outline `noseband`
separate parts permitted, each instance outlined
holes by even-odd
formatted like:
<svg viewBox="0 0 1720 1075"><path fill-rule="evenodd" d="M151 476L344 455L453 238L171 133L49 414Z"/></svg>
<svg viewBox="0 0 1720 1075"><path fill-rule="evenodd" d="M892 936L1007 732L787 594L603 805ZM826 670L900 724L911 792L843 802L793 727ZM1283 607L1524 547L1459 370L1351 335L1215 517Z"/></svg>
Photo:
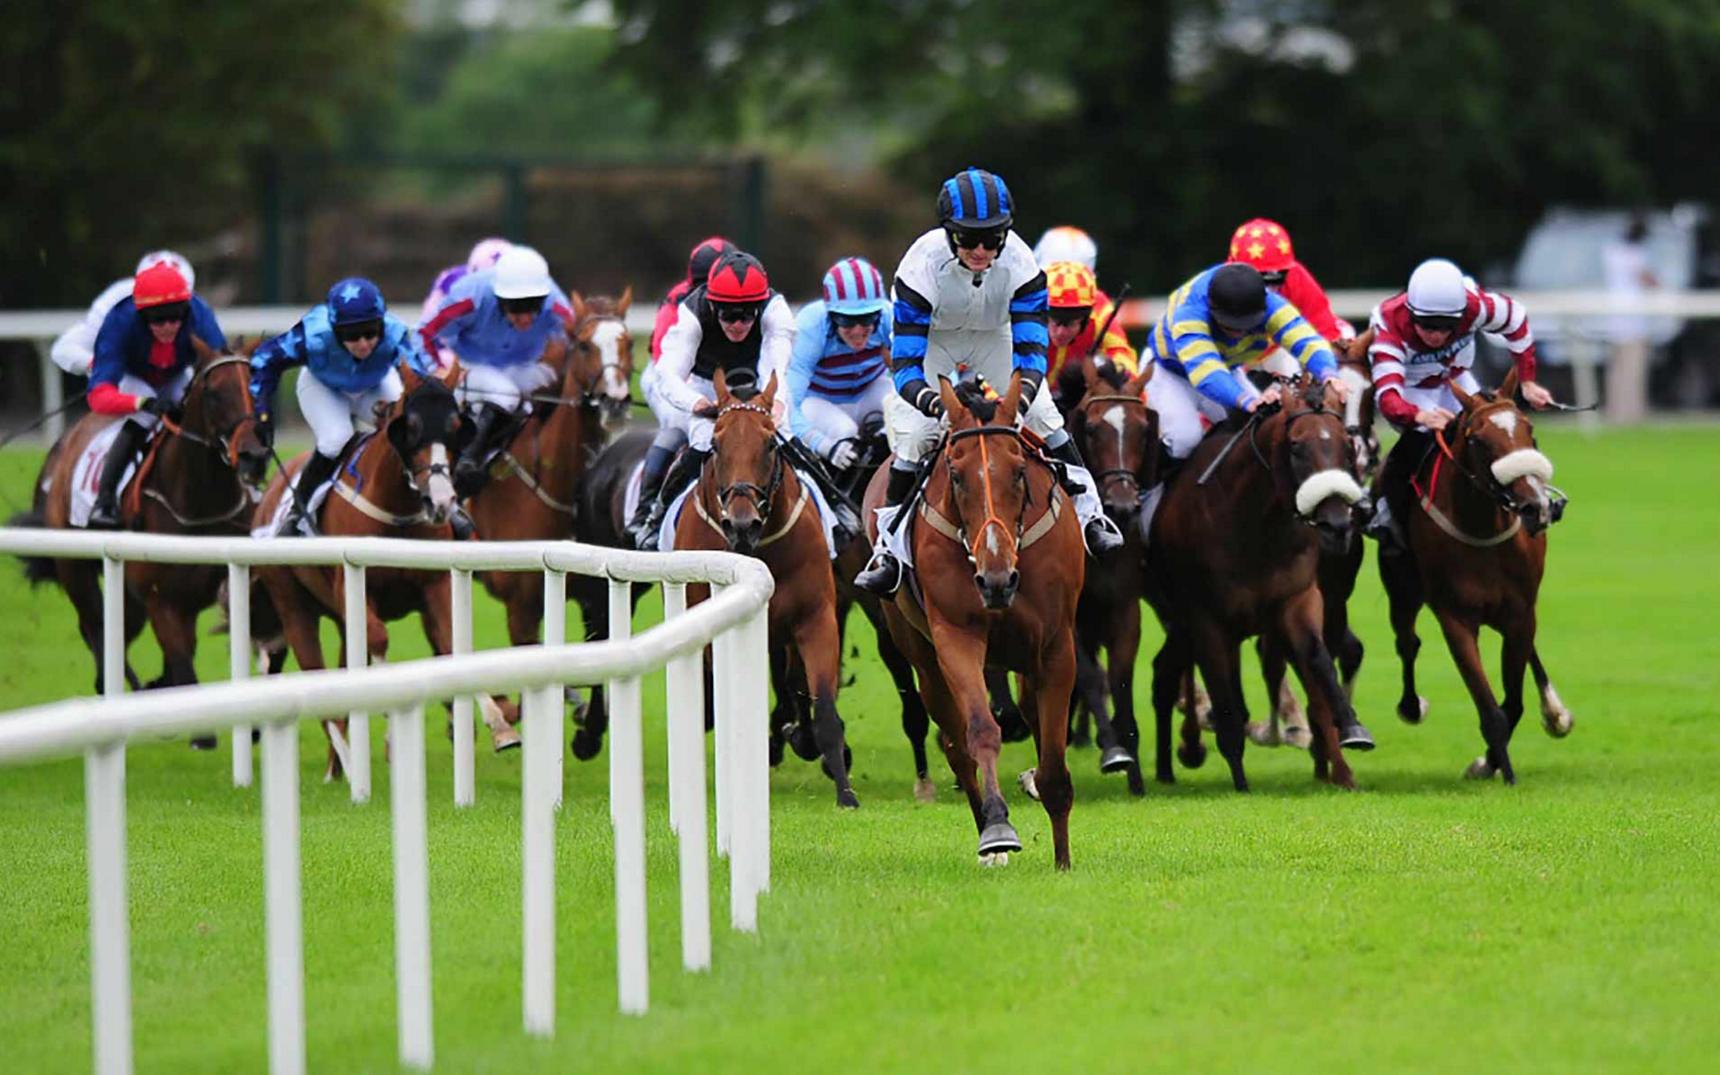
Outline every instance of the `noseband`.
<svg viewBox="0 0 1720 1075"><path fill-rule="evenodd" d="M977 569L978 544L989 528L995 526L1010 534L1007 524L997 515L992 488L987 436L1008 436L1021 442L1020 434L1013 426L985 425L956 431L949 434L947 443L951 444L965 438L978 438L981 452L981 472L987 516L972 540L968 539L964 520L957 526L957 535L971 564ZM1019 553L1025 526L1025 516L1032 497L1024 496L1020 513L1016 521L1013 536ZM946 470L953 487L957 475L952 458L946 453L944 459Z"/></svg>
<svg viewBox="0 0 1720 1075"><path fill-rule="evenodd" d="M218 433L213 436L198 433L185 429L182 424L171 421L164 414L161 425L170 434L221 453L229 468L237 471L239 464L238 439L247 422L255 424L256 420L248 376L241 382L247 412L224 437ZM249 359L241 355L224 355L196 370L187 385L185 394L188 398L200 381L215 370L227 365L242 364L249 368Z"/></svg>
<svg viewBox="0 0 1720 1075"><path fill-rule="evenodd" d="M1446 439L1443 431L1435 431L1435 438L1440 450L1459 472L1509 514L1517 515L1523 507L1510 492L1509 488L1501 485L1489 471L1484 477L1476 473ZM1468 430L1485 415L1508 406L1516 413L1522 414L1509 399L1496 399L1462 415L1456 427L1461 449L1467 449L1472 440Z"/></svg>
<svg viewBox="0 0 1720 1075"><path fill-rule="evenodd" d="M736 481L718 489L718 508L725 517L729 514L731 501L737 496L747 496L752 499L760 514L761 522L768 522L776 494L781 484L784 468L782 455L773 436L767 441L772 460L771 471L766 485L762 487L752 482ZM756 413L773 422L772 409L747 401L730 402L718 411L717 419L735 410Z"/></svg>

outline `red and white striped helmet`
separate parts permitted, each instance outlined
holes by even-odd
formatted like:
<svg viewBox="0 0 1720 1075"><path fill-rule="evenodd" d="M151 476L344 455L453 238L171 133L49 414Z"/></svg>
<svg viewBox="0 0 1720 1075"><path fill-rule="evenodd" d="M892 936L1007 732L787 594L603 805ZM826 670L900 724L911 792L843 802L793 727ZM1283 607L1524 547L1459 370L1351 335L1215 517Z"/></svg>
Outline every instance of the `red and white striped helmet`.
<svg viewBox="0 0 1720 1075"><path fill-rule="evenodd" d="M865 315L881 312L889 302L883 279L877 268L864 258L850 257L837 262L823 276L823 296L828 312L847 315Z"/></svg>

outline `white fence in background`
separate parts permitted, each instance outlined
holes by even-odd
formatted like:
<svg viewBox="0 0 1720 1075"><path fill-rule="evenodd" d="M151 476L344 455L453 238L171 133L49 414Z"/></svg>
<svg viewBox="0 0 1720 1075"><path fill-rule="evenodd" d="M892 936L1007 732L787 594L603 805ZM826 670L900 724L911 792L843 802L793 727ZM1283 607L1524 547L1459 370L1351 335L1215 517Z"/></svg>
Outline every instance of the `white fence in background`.
<svg viewBox="0 0 1720 1075"><path fill-rule="evenodd" d="M228 539L0 528L0 553L102 560L104 579L104 698L73 700L0 715L0 767L81 752L85 758L94 1056L98 1073L127 1073L132 1067L126 837L125 754L127 740L221 730L232 732L235 784L251 782L250 727L261 726L269 1069L279 1075L305 1070L305 1030L299 818L299 722L352 714L348 748L353 799L369 796L368 712L389 713L399 1053L403 1065L428 1069L433 1059L423 711L426 703L455 697L455 800L472 802L472 695L523 691L523 1023L528 1034L551 1036L555 1019L554 817L560 794L564 685L608 684L611 813L615 839L619 1007L640 1014L648 1006L641 676L666 666L670 825L679 837L683 966L692 971L709 967L711 953L702 652L708 642L714 651L717 842L730 861L731 925L756 930L757 901L770 879L765 609L774 584L758 561L727 553L650 554L557 542L439 543L374 538ZM364 668L363 586L366 567L449 570L454 579L455 636L469 650L472 571L533 570L545 575L546 644ZM127 561L227 565L233 595L230 682L124 695L124 568ZM293 564L340 566L347 575L347 636L359 639L355 666L249 681L249 568ZM613 634L606 642L564 645L565 585L568 572L608 578ZM631 635L632 584L662 583L666 622ZM689 610L685 586L712 583L712 598Z"/></svg>

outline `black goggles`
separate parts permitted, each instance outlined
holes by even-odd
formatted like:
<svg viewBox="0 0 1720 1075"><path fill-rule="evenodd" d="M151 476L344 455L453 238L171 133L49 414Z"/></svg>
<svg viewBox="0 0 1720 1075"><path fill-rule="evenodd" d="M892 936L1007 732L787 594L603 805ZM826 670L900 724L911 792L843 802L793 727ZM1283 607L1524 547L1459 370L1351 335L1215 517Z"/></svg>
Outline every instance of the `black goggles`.
<svg viewBox="0 0 1720 1075"><path fill-rule="evenodd" d="M1412 320L1417 327L1430 331L1451 331L1456 329L1462 320L1460 315L1425 315L1412 313Z"/></svg>
<svg viewBox="0 0 1720 1075"><path fill-rule="evenodd" d="M1072 327L1084 324L1091 316L1091 307L1074 307L1072 308L1051 308L1048 313L1049 320L1053 323L1061 326Z"/></svg>
<svg viewBox="0 0 1720 1075"><path fill-rule="evenodd" d="M507 298L499 299L499 303L504 313L510 315L536 314L541 312L546 296L535 296L522 298Z"/></svg>
<svg viewBox="0 0 1720 1075"><path fill-rule="evenodd" d="M1284 270L1275 270L1277 271L1261 272L1262 282L1267 286L1276 288L1282 286L1286 279L1288 273Z"/></svg>
<svg viewBox="0 0 1720 1075"><path fill-rule="evenodd" d="M1265 313L1261 312L1245 319L1237 318L1215 312L1212 319L1218 326L1229 334L1239 336L1249 334L1258 330L1264 319Z"/></svg>
<svg viewBox="0 0 1720 1075"><path fill-rule="evenodd" d="M379 319L350 324L335 326L334 333L337 339L344 344L369 338L381 338L383 325Z"/></svg>
<svg viewBox="0 0 1720 1075"><path fill-rule="evenodd" d="M718 321L731 324L747 322L757 320L762 307L758 304L715 304L715 315Z"/></svg>
<svg viewBox="0 0 1720 1075"><path fill-rule="evenodd" d="M882 313L874 312L863 314L854 314L832 313L830 317L833 324L839 329L846 329L860 327L875 328L880 322Z"/></svg>
<svg viewBox="0 0 1720 1075"><path fill-rule="evenodd" d="M188 302L165 304L147 308L140 311L141 318L148 324L165 324L185 321L189 313L190 306Z"/></svg>
<svg viewBox="0 0 1720 1075"><path fill-rule="evenodd" d="M981 249L1000 250L1004 244L1008 233L1008 228L979 229L953 228L950 233L956 246L962 249Z"/></svg>

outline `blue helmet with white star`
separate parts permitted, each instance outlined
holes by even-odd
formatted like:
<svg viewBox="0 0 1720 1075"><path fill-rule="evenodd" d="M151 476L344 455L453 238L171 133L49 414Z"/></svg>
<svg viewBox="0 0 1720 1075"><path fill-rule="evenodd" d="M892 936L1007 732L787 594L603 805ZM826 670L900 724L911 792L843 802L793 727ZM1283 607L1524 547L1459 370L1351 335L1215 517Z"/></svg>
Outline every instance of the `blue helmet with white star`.
<svg viewBox="0 0 1720 1075"><path fill-rule="evenodd" d="M382 293L376 284L366 278L350 277L337 282L329 291L327 299L333 325L338 326L380 320L385 314L386 306Z"/></svg>

